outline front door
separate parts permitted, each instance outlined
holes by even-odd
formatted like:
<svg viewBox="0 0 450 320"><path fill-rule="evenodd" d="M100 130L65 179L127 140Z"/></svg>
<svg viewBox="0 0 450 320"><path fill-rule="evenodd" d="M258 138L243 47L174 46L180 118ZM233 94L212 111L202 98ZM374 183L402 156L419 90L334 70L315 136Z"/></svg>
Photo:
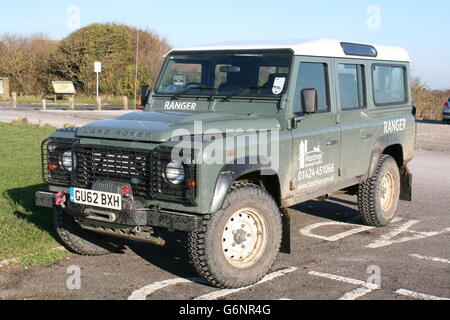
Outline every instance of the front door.
<svg viewBox="0 0 450 320"><path fill-rule="evenodd" d="M331 59L321 58L301 58L298 77L293 105L294 114L304 117L292 131L293 139L293 162L294 174L293 179L295 191L299 197L318 196L323 195L333 190L333 185L339 182L340 153L341 143L341 132L340 127L336 122L336 109L335 100L332 94L332 85L330 74L332 66ZM301 93L303 89L316 89L318 96L318 109L316 113L309 115L303 114Z"/></svg>

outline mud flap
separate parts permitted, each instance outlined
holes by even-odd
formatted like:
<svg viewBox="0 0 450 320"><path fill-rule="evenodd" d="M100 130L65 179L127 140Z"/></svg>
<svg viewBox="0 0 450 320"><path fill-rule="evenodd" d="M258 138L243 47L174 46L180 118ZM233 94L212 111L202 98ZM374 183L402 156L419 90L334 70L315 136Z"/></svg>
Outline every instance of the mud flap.
<svg viewBox="0 0 450 320"><path fill-rule="evenodd" d="M405 165L404 167L400 169L400 182L401 186L400 195L400 200L407 201L412 201L412 185L413 181L411 172L409 170Z"/></svg>
<svg viewBox="0 0 450 320"><path fill-rule="evenodd" d="M283 208L282 210L281 208L282 216L282 227L283 225L282 240L280 249L280 253L291 254L291 234L290 230L291 226L290 219L290 215L287 208Z"/></svg>

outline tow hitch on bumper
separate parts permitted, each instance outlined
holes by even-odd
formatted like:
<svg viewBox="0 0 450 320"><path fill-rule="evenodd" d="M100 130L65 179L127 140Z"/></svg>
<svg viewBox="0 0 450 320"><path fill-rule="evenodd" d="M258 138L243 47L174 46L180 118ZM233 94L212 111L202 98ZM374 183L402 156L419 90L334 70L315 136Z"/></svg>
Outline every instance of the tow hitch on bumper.
<svg viewBox="0 0 450 320"><path fill-rule="evenodd" d="M151 227L167 229L172 231L193 232L198 232L202 230L203 226L203 216L197 215L163 210L157 207L133 210L127 210L114 212L95 208L76 205L71 203L67 203L67 208L63 209L66 213L81 221L95 221L116 226L137 227ZM37 207L52 208L55 206L55 193L43 192L37 192L35 202Z"/></svg>

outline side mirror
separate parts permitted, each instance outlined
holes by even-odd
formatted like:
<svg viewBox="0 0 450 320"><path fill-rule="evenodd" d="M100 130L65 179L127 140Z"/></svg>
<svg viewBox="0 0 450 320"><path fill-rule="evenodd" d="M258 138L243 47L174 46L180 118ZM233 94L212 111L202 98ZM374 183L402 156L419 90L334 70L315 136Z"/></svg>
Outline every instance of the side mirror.
<svg viewBox="0 0 450 320"><path fill-rule="evenodd" d="M141 107L145 107L148 102L151 92L150 86L148 85L143 85L141 89L141 101L140 105Z"/></svg>
<svg viewBox="0 0 450 320"><path fill-rule="evenodd" d="M306 114L312 114L317 112L318 107L318 103L317 90L315 89L303 89L301 93L303 112Z"/></svg>

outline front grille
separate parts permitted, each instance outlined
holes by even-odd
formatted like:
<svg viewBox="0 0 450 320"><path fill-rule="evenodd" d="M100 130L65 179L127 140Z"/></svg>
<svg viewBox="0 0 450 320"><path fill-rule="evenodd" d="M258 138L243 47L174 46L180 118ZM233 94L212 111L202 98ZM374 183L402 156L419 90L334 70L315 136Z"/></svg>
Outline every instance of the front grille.
<svg viewBox="0 0 450 320"><path fill-rule="evenodd" d="M166 166L171 160L171 154L170 149L159 148L153 151L138 149L134 149L86 145L74 144L74 152L76 156L76 168L74 174L74 180L76 185L80 188L91 189L95 182L108 181L120 182L131 184L134 196L142 197L147 199L160 200L165 200L187 204L193 204L196 196L196 189L189 188L183 184L179 185L174 185L167 181L164 174ZM196 169L195 165L185 165L186 179L196 179Z"/></svg>
<svg viewBox="0 0 450 320"><path fill-rule="evenodd" d="M91 146L75 145L75 151L77 164L76 165L75 175L76 185L81 188L91 189L95 181L113 181L130 183L133 189L133 194L137 196L148 197L151 193L150 187L151 185L151 151L118 148Z"/></svg>

